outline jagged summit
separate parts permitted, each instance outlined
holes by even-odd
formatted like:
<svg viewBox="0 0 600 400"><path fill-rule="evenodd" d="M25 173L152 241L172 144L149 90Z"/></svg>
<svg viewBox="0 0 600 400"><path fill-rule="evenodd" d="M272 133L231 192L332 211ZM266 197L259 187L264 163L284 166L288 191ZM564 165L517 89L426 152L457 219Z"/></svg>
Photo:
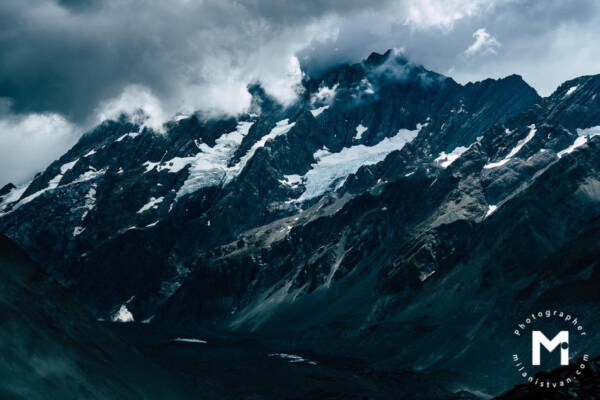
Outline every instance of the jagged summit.
<svg viewBox="0 0 600 400"><path fill-rule="evenodd" d="M406 63L409 61L406 58L396 53L396 51L392 49L388 49L382 54L375 52L373 52L363 61L366 66L372 67L376 67L380 65L389 60L389 58L393 56L398 59L398 61Z"/></svg>

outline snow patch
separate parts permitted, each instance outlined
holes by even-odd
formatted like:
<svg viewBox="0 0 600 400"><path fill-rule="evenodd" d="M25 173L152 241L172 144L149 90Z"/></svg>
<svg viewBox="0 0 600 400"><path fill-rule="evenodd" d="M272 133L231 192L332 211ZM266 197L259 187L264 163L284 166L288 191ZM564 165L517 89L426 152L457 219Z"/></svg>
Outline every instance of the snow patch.
<svg viewBox="0 0 600 400"><path fill-rule="evenodd" d="M463 153L467 151L469 147L459 146L453 150L449 153L441 152L440 155L433 161L438 163L441 167L445 169L460 157Z"/></svg>
<svg viewBox="0 0 600 400"><path fill-rule="evenodd" d="M295 187L302 182L302 175L292 174L290 175L284 175L284 179L278 181L283 184L291 187Z"/></svg>
<svg viewBox="0 0 600 400"><path fill-rule="evenodd" d="M329 107L327 104L326 106L322 106L315 109L310 110L311 114L316 118L318 116L324 111L328 109Z"/></svg>
<svg viewBox="0 0 600 400"><path fill-rule="evenodd" d="M588 138L585 136L578 136L572 144L563 150L558 152L557 154L558 158L562 158L565 154L568 154L572 152L577 148L583 145L587 142Z"/></svg>
<svg viewBox="0 0 600 400"><path fill-rule="evenodd" d="M193 338L185 338L179 337L175 339L174 338L173 342L193 343L200 344L206 344L207 342L207 341L199 339Z"/></svg>
<svg viewBox="0 0 600 400"><path fill-rule="evenodd" d="M178 122L182 120L190 118L192 116L189 114L177 113L172 119L172 121L177 122Z"/></svg>
<svg viewBox="0 0 600 400"><path fill-rule="evenodd" d="M569 88L563 96L562 99L564 99L568 97L573 93L579 88L579 85L577 85Z"/></svg>
<svg viewBox="0 0 600 400"><path fill-rule="evenodd" d="M120 142L128 137L133 139L134 138L138 136L139 136L139 132L130 132L121 136L114 141L116 142Z"/></svg>
<svg viewBox="0 0 600 400"><path fill-rule="evenodd" d="M356 133L354 137L355 140L359 140L361 139L364 132L368 130L368 127L363 126L361 122L356 128Z"/></svg>
<svg viewBox="0 0 600 400"><path fill-rule="evenodd" d="M195 157L174 157L173 159L163 162L155 162L147 161L143 164L146 168L146 172L149 172L156 168L157 172L166 171L172 173L177 173L192 163Z"/></svg>
<svg viewBox="0 0 600 400"><path fill-rule="evenodd" d="M586 136L591 137L595 136L600 135L600 125L592 127L583 129L577 129L577 134L580 136Z"/></svg>
<svg viewBox="0 0 600 400"><path fill-rule="evenodd" d="M269 357L275 357L280 358L286 360L291 363L305 363L311 365L317 365L317 362L313 361L297 355L284 353L271 353L273 354L268 354Z"/></svg>
<svg viewBox="0 0 600 400"><path fill-rule="evenodd" d="M113 314L112 321L115 322L119 322L124 323L133 322L134 318L132 314L128 309L124 303L114 315Z"/></svg>
<svg viewBox="0 0 600 400"><path fill-rule="evenodd" d="M497 205L489 205L486 213L484 218L486 218L495 212L497 209L498 208Z"/></svg>
<svg viewBox="0 0 600 400"><path fill-rule="evenodd" d="M429 272L422 272L419 277L420 281L423 282L433 275L434 273L435 275L436 270L433 270Z"/></svg>
<svg viewBox="0 0 600 400"><path fill-rule="evenodd" d="M156 197L151 197L149 201L136 212L139 214L143 213L146 211L157 208L160 203L164 200L164 197L154 198Z"/></svg>
<svg viewBox="0 0 600 400"><path fill-rule="evenodd" d="M512 157L518 153L526 143L527 143L535 136L536 130L535 124L532 124L529 126L530 130L527 136L518 142L516 146L512 149L506 157L500 161L486 164L483 168L486 169L496 168L505 164L512 159Z"/></svg>
<svg viewBox="0 0 600 400"><path fill-rule="evenodd" d="M582 146L587 143L590 138L595 136L600 135L600 126L590 127L592 128L581 129L577 129L577 134L579 135L570 146L557 153L558 158L562 158L565 154L569 154L577 148Z"/></svg>
<svg viewBox="0 0 600 400"><path fill-rule="evenodd" d="M83 221L90 211L95 207L96 195L96 190L97 186L96 184L92 184L90 188L86 194L84 198L84 206L83 204L84 211L80 219L82 221Z"/></svg>
<svg viewBox="0 0 600 400"><path fill-rule="evenodd" d="M152 321L155 316L156 315L153 315L149 317L148 318L141 321L142 324L148 324Z"/></svg>

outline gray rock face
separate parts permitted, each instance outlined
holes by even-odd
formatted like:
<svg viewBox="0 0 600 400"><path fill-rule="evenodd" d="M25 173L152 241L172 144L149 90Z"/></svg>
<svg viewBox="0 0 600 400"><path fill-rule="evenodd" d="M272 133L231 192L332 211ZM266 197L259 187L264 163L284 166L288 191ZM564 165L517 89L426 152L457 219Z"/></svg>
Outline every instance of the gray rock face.
<svg viewBox="0 0 600 400"><path fill-rule="evenodd" d="M564 304L595 322L598 306L577 299L578 294L594 297L595 273L581 277L598 259L598 248L583 246L586 237L598 238L597 223L600 212L600 127L600 77L581 77L561 85L553 95L542 99L518 75L463 85L388 53L372 55L362 63L337 67L318 79L306 78L301 99L287 108L276 103L258 86L252 87L253 112L236 118L210 119L199 114L173 119L160 134L125 116L117 121L107 121L83 136L73 148L23 188L9 188L0 207L0 230L21 244L55 276L72 289L96 316L111 319L126 301L134 318L194 326L211 325L221 329L260 333L274 341L293 342L324 353L341 353L367 357L390 368L458 371L456 381L485 393L499 393L518 381L512 365L496 353L496 338L532 307Z"/></svg>

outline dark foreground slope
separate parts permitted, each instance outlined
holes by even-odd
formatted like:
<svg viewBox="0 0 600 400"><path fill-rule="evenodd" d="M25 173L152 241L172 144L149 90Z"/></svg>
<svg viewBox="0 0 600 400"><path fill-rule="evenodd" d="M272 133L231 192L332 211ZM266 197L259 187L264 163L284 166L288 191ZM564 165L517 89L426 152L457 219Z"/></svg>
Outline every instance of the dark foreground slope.
<svg viewBox="0 0 600 400"><path fill-rule="evenodd" d="M0 366L0 398L9 399L183 399L176 384L124 342L106 331L71 297L67 291L53 280L39 271L37 267L20 248L4 236L0 236L0 343L1 347Z"/></svg>

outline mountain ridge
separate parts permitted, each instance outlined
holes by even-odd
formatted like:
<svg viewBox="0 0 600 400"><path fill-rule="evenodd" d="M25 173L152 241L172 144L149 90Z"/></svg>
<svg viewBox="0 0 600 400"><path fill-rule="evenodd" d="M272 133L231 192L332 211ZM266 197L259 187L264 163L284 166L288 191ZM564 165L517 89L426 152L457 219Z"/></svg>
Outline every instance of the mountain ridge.
<svg viewBox="0 0 600 400"><path fill-rule="evenodd" d="M0 200L0 230L25 247L54 276L73 290L97 318L113 319L124 306L135 320L208 327L261 334L276 342L292 342L324 353L347 352L371 356L382 366L431 372L443 368L455 371L472 364L498 331L529 304L549 302L547 293L569 284L571 277L548 277L536 268L593 224L600 214L598 190L600 115L600 76L580 77L562 84L552 95L543 98L518 75L461 85L389 52L372 55L361 63L337 67L304 84L305 93L289 108L277 104L257 85L252 86L254 112L236 118L204 119L196 114L177 118L166 125L167 132L162 135L124 118L102 123L25 187L11 188ZM458 379L487 393L499 393L516 382L509 365L495 359L486 368L504 378L491 385L482 375L465 372ZM472 307L474 321L489 321L502 312L491 333L452 314L461 306L456 297ZM508 283L531 284L534 275L545 287L525 296ZM454 343L439 337L440 328L457 338ZM481 335L472 345L465 330ZM409 344L393 356L398 342ZM593 321L591 309L584 314Z"/></svg>

